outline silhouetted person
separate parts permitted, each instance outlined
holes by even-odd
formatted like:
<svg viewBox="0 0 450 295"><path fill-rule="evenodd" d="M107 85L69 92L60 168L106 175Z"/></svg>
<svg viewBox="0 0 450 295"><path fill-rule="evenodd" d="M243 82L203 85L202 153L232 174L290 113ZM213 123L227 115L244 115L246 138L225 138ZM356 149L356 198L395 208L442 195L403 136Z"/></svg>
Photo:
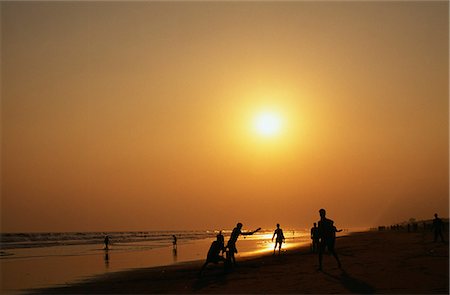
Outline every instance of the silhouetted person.
<svg viewBox="0 0 450 295"><path fill-rule="evenodd" d="M334 248L337 229L333 224L334 222L331 220L326 218L326 213L325 209L320 209L319 212L321 218L318 223L319 243L319 270L322 270L322 257L326 247L328 250L335 258L338 264L338 267L341 268L341 264L337 254Z"/></svg>
<svg viewBox="0 0 450 295"><path fill-rule="evenodd" d="M174 235L172 235L173 239L173 243L172 241L173 245L173 249L177 249L177 237Z"/></svg>
<svg viewBox="0 0 450 295"><path fill-rule="evenodd" d="M104 249L107 250L109 249L110 239L108 235L106 235L104 239L104 245L105 245Z"/></svg>
<svg viewBox="0 0 450 295"><path fill-rule="evenodd" d="M443 223L441 219L439 218L437 213L434 214L435 217L433 221L432 228L432 229L434 232L434 242L437 242L438 238L439 236L441 240L443 242L445 242L442 231L443 231Z"/></svg>
<svg viewBox="0 0 450 295"><path fill-rule="evenodd" d="M216 238L219 243L221 247L222 255L224 251L225 253L225 241L224 237L221 230L220 232L219 230L219 232L216 237Z"/></svg>
<svg viewBox="0 0 450 295"><path fill-rule="evenodd" d="M225 263L225 257L224 259L223 254L225 251L224 240L224 236L222 235L220 230L220 232L216 237L216 241L213 241L211 245L207 254L206 262L203 265L200 271L199 275L201 275L203 271L209 263L213 263L216 264L220 262L221 261Z"/></svg>
<svg viewBox="0 0 450 295"><path fill-rule="evenodd" d="M229 240L226 247L228 250L229 256L231 260L234 265L236 264L235 259L235 253L238 253L236 246L237 238L238 240L239 235L252 235L256 232L260 230L261 228L256 229L255 231L249 232L243 232L241 231L242 227L242 223L237 223L237 225L233 230L232 232Z"/></svg>
<svg viewBox="0 0 450 295"><path fill-rule="evenodd" d="M281 229L279 224L276 224L277 228L275 230L272 239L272 243L274 239L274 237L276 237L274 249L274 254L275 254L277 246L277 244L279 248L278 252L280 255L282 244L283 243L285 239L282 229Z"/></svg>
<svg viewBox="0 0 450 295"><path fill-rule="evenodd" d="M312 248L312 252L314 253L318 251L319 239L319 235L317 225L318 224L314 223L312 229L311 227L311 232Z"/></svg>

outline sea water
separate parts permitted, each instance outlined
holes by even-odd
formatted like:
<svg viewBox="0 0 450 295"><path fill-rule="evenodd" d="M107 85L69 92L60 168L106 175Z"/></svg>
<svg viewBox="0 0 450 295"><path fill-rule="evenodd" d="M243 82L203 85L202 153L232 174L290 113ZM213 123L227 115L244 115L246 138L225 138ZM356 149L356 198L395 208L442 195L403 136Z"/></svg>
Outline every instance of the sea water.
<svg viewBox="0 0 450 295"><path fill-rule="evenodd" d="M204 260L210 245L215 238L218 231L142 231L120 232L83 232L49 233L1 233L0 264L1 284L0 293L20 293L30 289L68 284L84 279L110 272L139 268L160 266L189 261ZM237 243L238 253L237 258L265 252L273 251L274 244L271 240L274 230L263 230L251 236L241 236ZM287 249L310 241L309 234L307 230L285 230L286 243L282 248ZM106 234L110 237L110 249L106 251L103 244ZM175 250L172 245L172 235L176 235L178 244ZM225 241L229 238L230 230L224 230Z"/></svg>

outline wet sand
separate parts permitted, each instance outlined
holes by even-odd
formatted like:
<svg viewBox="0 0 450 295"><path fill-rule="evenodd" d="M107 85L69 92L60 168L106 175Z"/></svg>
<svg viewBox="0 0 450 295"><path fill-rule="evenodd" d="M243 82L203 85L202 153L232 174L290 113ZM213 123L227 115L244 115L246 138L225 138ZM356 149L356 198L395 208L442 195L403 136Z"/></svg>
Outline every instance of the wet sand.
<svg viewBox="0 0 450 295"><path fill-rule="evenodd" d="M449 268L448 243L434 243L432 233L428 232L409 233L405 232L365 232L338 238L336 247L344 268L339 269L333 257L329 255L324 256L323 271L318 271L317 255L309 252L309 248L292 249L279 256L265 255L252 258L239 259L237 267L225 274L222 265L210 265L199 279L198 273L203 261L184 263L163 267L149 268L112 273L90 279L84 282L57 288L38 290L43 293L102 293L106 294L119 293L222 293L226 294L237 293L382 293L449 294Z"/></svg>

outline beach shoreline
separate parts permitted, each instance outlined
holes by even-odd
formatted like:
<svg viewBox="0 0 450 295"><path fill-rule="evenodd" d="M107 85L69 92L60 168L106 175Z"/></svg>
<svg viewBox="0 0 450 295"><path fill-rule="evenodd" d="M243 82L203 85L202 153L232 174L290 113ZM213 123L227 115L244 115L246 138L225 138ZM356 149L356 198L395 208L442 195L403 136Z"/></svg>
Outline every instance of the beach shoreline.
<svg viewBox="0 0 450 295"><path fill-rule="evenodd" d="M222 265L210 265L200 278L198 274L204 260L200 260L166 266L148 268L110 273L88 279L84 281L55 288L28 290L29 293L48 294L75 294L92 293L96 294L125 293L144 294L167 293L171 294L188 293L285 293L310 293L385 293L448 294L449 286L448 243L434 243L431 232L420 232L412 233L392 231L383 232L361 232L338 238L336 243L336 247L344 268L339 269L333 257L325 254L323 271L318 271L317 255L310 252L310 248L305 246L287 251L279 255L259 255L255 257L239 258L237 267L229 272L225 272Z"/></svg>
<svg viewBox="0 0 450 295"><path fill-rule="evenodd" d="M169 265L187 261L203 260L214 238L188 239L193 234L185 235L180 234L177 249L172 248L172 243L160 240L154 240L131 243L116 243L121 237L116 237L113 244L106 251L103 244L92 244L20 248L8 250L12 255L2 257L0 261L2 272L2 281L0 285L0 293L11 294L21 294L25 290L40 288L48 288L75 283L81 280L119 271ZM267 230L249 237L243 237L239 242L238 248L240 257L271 251L273 244L270 240L272 232ZM297 231L295 236L287 235L285 247L287 249L309 242L309 234L305 231Z"/></svg>

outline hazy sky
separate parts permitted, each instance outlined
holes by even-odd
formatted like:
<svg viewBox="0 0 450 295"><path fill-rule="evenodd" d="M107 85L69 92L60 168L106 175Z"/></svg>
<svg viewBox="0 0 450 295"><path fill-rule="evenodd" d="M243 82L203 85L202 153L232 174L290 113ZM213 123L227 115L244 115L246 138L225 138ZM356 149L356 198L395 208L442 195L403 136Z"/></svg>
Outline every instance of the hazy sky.
<svg viewBox="0 0 450 295"><path fill-rule="evenodd" d="M73 231L231 228L240 220L245 228L272 227L278 222L284 227L310 227L318 218L318 210L324 207L338 227L369 226L433 217L435 212L448 217L449 193L449 93L448 80L449 28L448 1L409 2L127 2L1 2L2 147L1 212L2 231ZM270 110L282 123L278 133L270 137L259 134L253 126L256 115Z"/></svg>

